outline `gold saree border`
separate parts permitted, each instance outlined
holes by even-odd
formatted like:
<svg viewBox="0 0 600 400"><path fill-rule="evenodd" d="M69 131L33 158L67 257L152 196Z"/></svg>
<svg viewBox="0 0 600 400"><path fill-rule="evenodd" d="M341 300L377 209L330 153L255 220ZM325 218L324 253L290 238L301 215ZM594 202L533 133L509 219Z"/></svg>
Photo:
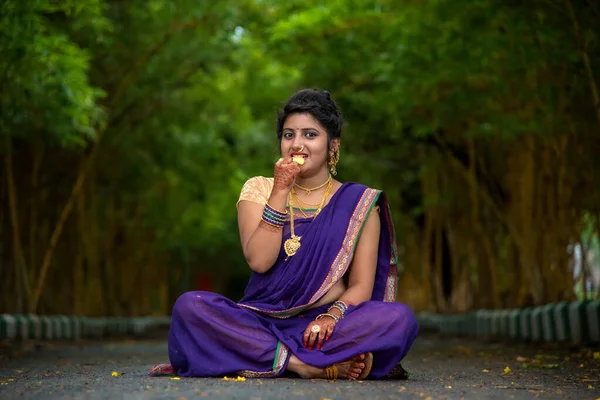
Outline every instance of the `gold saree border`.
<svg viewBox="0 0 600 400"><path fill-rule="evenodd" d="M261 372L249 370L241 370L237 372L237 375L248 378L271 378L276 376L280 374L284 367L286 363L289 353L290 355L289 347L284 344L280 341L278 341L276 352L274 359L272 370L270 371Z"/></svg>
<svg viewBox="0 0 600 400"><path fill-rule="evenodd" d="M385 222L388 226L390 245L391 253L390 266L388 272L388 276L386 284L386 288L383 301L386 302L395 302L397 295L397 285L399 277L398 274L398 253L395 230L391 215L391 209L386 199L385 205L387 212L385 213L386 220Z"/></svg>
<svg viewBox="0 0 600 400"><path fill-rule="evenodd" d="M339 251L330 268L330 271L319 290L312 297L308 303L312 304L317 301L330 290L333 286L346 272L352 260L357 243L367 218L381 193L381 191L369 188L367 188L363 193L356 208L350 218L345 238Z"/></svg>

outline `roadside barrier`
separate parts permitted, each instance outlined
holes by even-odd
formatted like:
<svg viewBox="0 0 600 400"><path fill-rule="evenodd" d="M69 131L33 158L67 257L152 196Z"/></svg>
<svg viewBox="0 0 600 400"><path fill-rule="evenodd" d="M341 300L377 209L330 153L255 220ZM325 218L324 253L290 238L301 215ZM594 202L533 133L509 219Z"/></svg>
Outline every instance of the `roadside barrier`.
<svg viewBox="0 0 600 400"><path fill-rule="evenodd" d="M586 344L591 343L600 343L600 300L588 301L563 302L522 309L496 310L481 310L460 314L446 314L418 313L417 317L423 330L435 331L445 335L454 335L471 336L481 338L503 338L523 341L540 342L565 342Z"/></svg>
<svg viewBox="0 0 600 400"><path fill-rule="evenodd" d="M30 339L43 340L74 340L82 338L97 338L123 336L143 336L149 331L154 329L168 327L171 321L171 317L113 317L95 318L57 315L51 316L46 316L27 314L0 314L0 340L11 339L17 339L26 340Z"/></svg>

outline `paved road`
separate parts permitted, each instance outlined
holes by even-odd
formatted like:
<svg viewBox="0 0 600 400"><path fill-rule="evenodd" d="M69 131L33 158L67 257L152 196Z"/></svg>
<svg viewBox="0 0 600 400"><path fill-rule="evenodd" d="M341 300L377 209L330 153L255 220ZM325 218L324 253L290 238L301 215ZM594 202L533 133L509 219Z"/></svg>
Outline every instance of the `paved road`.
<svg viewBox="0 0 600 400"><path fill-rule="evenodd" d="M220 379L189 379L153 378L145 376L147 369L156 362L165 361L166 344L163 340L143 341L88 342L79 345L53 344L21 356L0 360L0 399L170 399L181 400L202 397L218 399L342 399L471 399L600 399L600 358L599 349L558 349L519 345L477 342L467 339L451 339L428 335L421 335L403 365L413 374L409 381L367 381L361 382L289 379L232 381ZM119 374L112 377L113 371Z"/></svg>

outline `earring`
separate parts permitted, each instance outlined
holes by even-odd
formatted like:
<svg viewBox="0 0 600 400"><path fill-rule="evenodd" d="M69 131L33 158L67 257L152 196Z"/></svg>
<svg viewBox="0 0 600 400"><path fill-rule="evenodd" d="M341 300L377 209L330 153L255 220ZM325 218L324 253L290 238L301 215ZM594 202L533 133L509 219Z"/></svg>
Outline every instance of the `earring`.
<svg viewBox="0 0 600 400"><path fill-rule="evenodd" d="M336 166L339 161L339 150L335 151L331 150L329 151L329 155L328 164L330 173L334 176L337 174Z"/></svg>

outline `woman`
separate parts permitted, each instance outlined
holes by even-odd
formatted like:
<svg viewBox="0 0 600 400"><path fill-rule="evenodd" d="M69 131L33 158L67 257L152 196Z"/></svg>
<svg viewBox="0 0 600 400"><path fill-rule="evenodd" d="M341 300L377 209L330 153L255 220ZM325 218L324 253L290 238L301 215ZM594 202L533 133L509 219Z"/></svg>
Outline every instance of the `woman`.
<svg viewBox="0 0 600 400"><path fill-rule="evenodd" d="M274 165L274 178L254 177L245 182L238 203L238 218L241 243L245 257L253 273L243 298L238 304L218 294L207 292L189 292L182 295L174 306L169 341L170 365L159 365L150 371L151 375L174 374L181 376L216 377L230 375L250 377L277 377L289 371L306 378L374 379L388 377L407 378L399 363L417 336L418 325L412 312L407 306L395 302L397 275L396 245L393 226L386 198L382 192L356 183L341 183L333 179L339 157L342 115L327 91L305 89L292 96L279 115L277 131L282 158Z"/></svg>

